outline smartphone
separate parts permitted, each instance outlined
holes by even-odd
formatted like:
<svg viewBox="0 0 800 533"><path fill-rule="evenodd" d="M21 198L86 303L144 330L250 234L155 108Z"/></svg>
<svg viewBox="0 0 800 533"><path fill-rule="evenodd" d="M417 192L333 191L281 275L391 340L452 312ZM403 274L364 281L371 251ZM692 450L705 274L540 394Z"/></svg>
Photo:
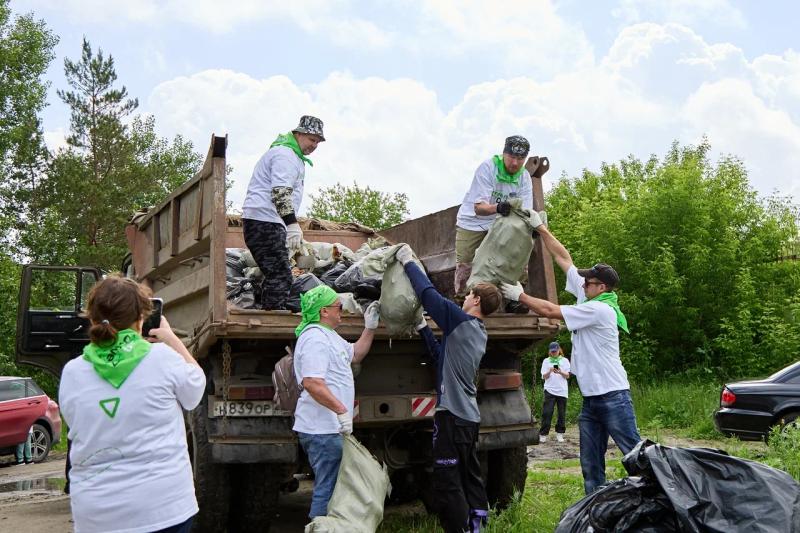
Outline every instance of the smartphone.
<svg viewBox="0 0 800 533"><path fill-rule="evenodd" d="M163 299L159 298L150 298L153 308L152 312L144 322L142 328L142 337L148 337L151 329L155 329L160 326L163 306Z"/></svg>
<svg viewBox="0 0 800 533"><path fill-rule="evenodd" d="M558 370L559 370L559 365L553 365L553 369Z"/></svg>

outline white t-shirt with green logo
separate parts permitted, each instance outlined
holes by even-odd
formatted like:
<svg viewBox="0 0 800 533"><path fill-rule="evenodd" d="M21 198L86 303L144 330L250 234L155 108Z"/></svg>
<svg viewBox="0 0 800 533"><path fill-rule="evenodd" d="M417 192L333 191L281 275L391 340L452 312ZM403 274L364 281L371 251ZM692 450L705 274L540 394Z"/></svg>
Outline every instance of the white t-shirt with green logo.
<svg viewBox="0 0 800 533"><path fill-rule="evenodd" d="M92 365L81 357L72 360L64 368L60 382L59 401L61 412L69 427L71 469L69 474L72 512L75 532L104 532L133 533L157 531L183 522L198 512L187 447L183 410L193 410L202 398L206 382L202 368L186 362L178 353L162 343L155 344L118 390L97 374Z"/></svg>
<svg viewBox="0 0 800 533"><path fill-rule="evenodd" d="M487 231L498 215L494 214L482 216L476 215L474 208L474 204L483 202L494 204L516 198L522 198L522 208L531 210L533 206L532 183L530 174L524 168L517 184L499 182L496 178L497 171L492 157L479 165L476 171L469 190L465 195L457 215L457 227L472 231Z"/></svg>
<svg viewBox="0 0 800 533"><path fill-rule="evenodd" d="M333 330L320 325L311 325L299 336L294 353L294 369L296 378L299 384L305 378L322 378L333 395L348 408L352 415L354 404L354 381L351 366L354 353L352 344L346 341ZM303 390L298 400L295 413L294 431L311 434L329 434L338 433L340 427L336 413L315 401L307 391Z"/></svg>

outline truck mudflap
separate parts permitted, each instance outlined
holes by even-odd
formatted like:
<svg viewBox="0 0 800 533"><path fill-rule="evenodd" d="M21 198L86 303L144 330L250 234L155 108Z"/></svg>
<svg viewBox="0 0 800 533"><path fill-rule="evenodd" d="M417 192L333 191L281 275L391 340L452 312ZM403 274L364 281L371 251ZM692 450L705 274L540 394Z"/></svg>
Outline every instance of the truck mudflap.
<svg viewBox="0 0 800 533"><path fill-rule="evenodd" d="M480 432L478 442L478 449L483 451L488 450L526 446L537 442L537 433L528 403L523 388L513 390L499 391L485 391L479 393L478 400L481 416Z"/></svg>
<svg viewBox="0 0 800 533"><path fill-rule="evenodd" d="M258 412L259 416L244 416L232 409L227 412L227 416L220 414L219 402L212 395L207 398L208 414L206 420L208 431L208 441L211 446L212 460L217 463L235 464L240 463L277 463L292 464L297 462L298 454L298 446L296 436L292 429L292 418L277 410L269 409L259 410L252 408L253 413ZM216 404L217 412L212 411ZM247 402L259 404L261 402Z"/></svg>

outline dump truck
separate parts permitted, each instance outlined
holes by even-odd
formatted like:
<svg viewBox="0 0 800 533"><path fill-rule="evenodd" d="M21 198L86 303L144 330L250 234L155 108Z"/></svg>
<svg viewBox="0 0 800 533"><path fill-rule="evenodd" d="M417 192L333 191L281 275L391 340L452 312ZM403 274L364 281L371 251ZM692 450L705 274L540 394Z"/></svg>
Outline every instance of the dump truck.
<svg viewBox="0 0 800 533"><path fill-rule="evenodd" d="M124 268L127 275L150 287L155 296L163 299L164 314L207 374L207 390L197 409L185 414L187 437L200 511L194 525L197 531L267 531L281 491L295 489L304 458L292 428L292 414L277 409L273 401L274 389L271 377L275 363L294 345L298 313L238 308L226 300L226 248L245 248L240 220L226 213L226 137L212 136L207 157L200 172L125 229L130 253ZM430 501L432 419L435 409L435 368L429 362L424 342L418 337L391 338L382 324L377 330L372 348L357 374L354 434L391 472L394 499ZM489 498L494 505L507 505L515 491L524 491L528 445L539 441L534 419L522 385L521 358L535 345L557 334L559 323L532 314L497 313L485 319L489 341L478 375L478 402L482 416L478 447ZM60 267L27 264L22 273L17 331L17 362L40 367L58 375L66 362L80 353L87 340L88 321L81 315L89 289L103 274L91 266ZM402 223L378 234L391 243L408 243L418 255L434 285L445 295L453 296L455 225L457 206ZM557 301L552 261L538 238L530 260L527 293ZM375 234L365 230L305 230L305 240L343 244L355 250ZM548 168L546 158L530 158L526 165L533 177L535 209L543 209L541 174ZM337 332L354 341L363 330L363 316L345 315Z"/></svg>

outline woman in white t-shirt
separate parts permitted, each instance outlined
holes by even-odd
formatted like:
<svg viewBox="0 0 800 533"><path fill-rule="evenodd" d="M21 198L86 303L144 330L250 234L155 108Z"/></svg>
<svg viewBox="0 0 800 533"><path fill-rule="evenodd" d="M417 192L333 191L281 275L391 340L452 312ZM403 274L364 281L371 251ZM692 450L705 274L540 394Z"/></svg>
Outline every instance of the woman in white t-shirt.
<svg viewBox="0 0 800 533"><path fill-rule="evenodd" d="M187 533L198 510L184 428L183 409L190 410L197 406L205 389L204 372L162 316L160 327L150 330L150 343L141 336L143 320L153 311L148 289L129 279L113 276L96 283L89 294L86 311L91 323L89 334L91 343L84 348L83 355L69 362L62 373L59 394L61 411L69 427L71 469L69 473L72 512L75 532L106 532L133 533L158 532Z"/></svg>
<svg viewBox="0 0 800 533"><path fill-rule="evenodd" d="M541 425L539 438L541 443L546 442L550 429L554 408L558 411L555 428L557 442L564 442L566 412L568 393L568 380L571 368L569 360L563 356L563 351L557 341L549 344L548 357L543 360L541 368L541 374L544 381L544 394Z"/></svg>

